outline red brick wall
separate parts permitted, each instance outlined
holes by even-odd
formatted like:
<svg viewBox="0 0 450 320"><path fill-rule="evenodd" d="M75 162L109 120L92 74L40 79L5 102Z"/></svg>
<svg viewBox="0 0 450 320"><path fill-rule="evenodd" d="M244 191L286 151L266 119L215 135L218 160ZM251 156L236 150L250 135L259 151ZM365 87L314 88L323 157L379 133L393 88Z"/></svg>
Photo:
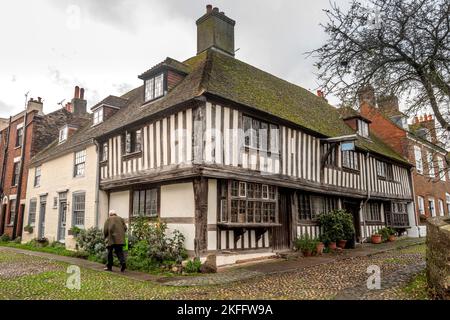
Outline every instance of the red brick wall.
<svg viewBox="0 0 450 320"><path fill-rule="evenodd" d="M169 70L167 74L167 81L168 91L172 90L184 77L177 73Z"/></svg>

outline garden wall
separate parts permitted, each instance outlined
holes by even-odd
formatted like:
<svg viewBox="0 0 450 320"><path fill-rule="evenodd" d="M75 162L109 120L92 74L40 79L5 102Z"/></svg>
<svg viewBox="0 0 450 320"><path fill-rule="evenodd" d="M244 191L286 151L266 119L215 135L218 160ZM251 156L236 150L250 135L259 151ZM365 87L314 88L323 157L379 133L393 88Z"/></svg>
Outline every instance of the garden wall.
<svg viewBox="0 0 450 320"><path fill-rule="evenodd" d="M442 217L435 217L427 220L427 271L427 275L428 285L436 299L450 300L450 219Z"/></svg>

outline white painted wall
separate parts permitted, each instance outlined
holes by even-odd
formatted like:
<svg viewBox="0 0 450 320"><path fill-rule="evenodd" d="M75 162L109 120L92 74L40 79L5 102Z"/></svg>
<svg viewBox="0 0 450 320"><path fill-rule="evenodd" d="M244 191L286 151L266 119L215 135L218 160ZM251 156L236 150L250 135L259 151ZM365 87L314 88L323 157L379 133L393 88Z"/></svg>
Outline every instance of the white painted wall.
<svg viewBox="0 0 450 320"><path fill-rule="evenodd" d="M54 197L58 197L60 191L68 190L68 203L66 233L66 247L73 248L75 244L73 237L67 234L72 225L72 201L74 192L84 191L86 195L85 214L85 228L90 228L95 226L96 221L95 217L96 205L95 201L96 193L97 159L97 154L95 145L91 145L86 148L86 158L85 175L82 177L73 177L74 167L74 153L70 153L48 161L41 165L41 182L39 187L34 187L35 168L30 168L29 173L27 187L26 212L24 219L24 226L28 225L29 211L29 203L32 198L37 199L36 224L32 234L23 233L23 242L27 242L38 236L39 211L41 195L47 194L47 199L45 225L45 236L51 241L56 241L58 232L59 207L54 207L53 204ZM100 221L106 220L105 200L106 194L100 190L100 198L99 207Z"/></svg>
<svg viewBox="0 0 450 320"><path fill-rule="evenodd" d="M118 192L114 192L110 193L109 206L108 213L109 211L110 210L115 210L117 213L117 215L127 220L129 219L130 205L130 191L126 191Z"/></svg>
<svg viewBox="0 0 450 320"><path fill-rule="evenodd" d="M193 182L183 183L161 186L161 218L174 218L179 217L186 218L190 218L195 216L195 203L193 187Z"/></svg>
<svg viewBox="0 0 450 320"><path fill-rule="evenodd" d="M217 187L217 180L211 178L208 182L208 225L217 225L217 221L218 219L217 214L218 202L217 196L218 192ZM218 250L217 241L217 231L208 231L208 250Z"/></svg>

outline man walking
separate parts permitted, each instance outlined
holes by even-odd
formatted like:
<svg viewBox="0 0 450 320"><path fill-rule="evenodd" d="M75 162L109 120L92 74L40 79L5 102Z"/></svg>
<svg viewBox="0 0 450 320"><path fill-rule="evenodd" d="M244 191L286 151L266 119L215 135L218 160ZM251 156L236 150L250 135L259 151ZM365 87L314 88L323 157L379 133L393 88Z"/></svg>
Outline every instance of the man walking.
<svg viewBox="0 0 450 320"><path fill-rule="evenodd" d="M120 262L121 266L121 272L124 272L126 268L126 264L124 255L123 251L123 247L125 244L125 235L127 228L124 219L118 216L114 210L109 211L109 217L106 221L104 225L104 235L108 242L108 260L107 267L104 269L107 271L112 271L113 263L113 250L118 258Z"/></svg>

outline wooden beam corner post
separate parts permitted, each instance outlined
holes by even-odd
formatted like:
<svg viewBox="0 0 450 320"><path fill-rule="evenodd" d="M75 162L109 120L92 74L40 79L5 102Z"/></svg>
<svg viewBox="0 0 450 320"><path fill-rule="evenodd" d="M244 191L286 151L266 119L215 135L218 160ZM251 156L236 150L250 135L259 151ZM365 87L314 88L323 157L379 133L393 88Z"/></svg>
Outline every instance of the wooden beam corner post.
<svg viewBox="0 0 450 320"><path fill-rule="evenodd" d="M196 257L200 257L202 254L207 252L207 246L208 208L208 179L203 177L199 177L194 179L193 183L195 204L195 230L194 249Z"/></svg>

